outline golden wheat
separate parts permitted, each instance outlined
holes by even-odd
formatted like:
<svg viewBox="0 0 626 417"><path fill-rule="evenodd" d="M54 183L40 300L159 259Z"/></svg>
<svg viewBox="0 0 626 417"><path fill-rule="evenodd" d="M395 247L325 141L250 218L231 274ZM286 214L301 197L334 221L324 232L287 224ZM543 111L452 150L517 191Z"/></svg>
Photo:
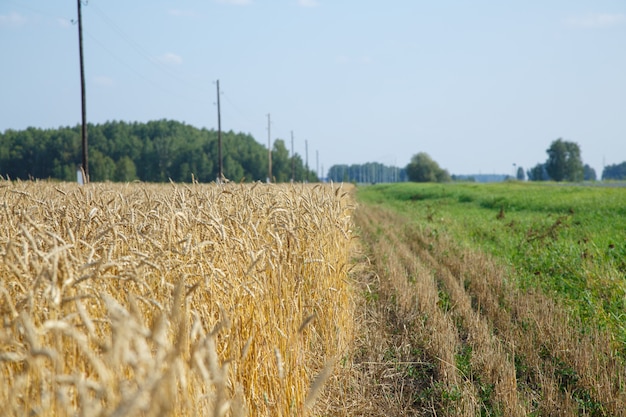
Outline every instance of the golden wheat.
<svg viewBox="0 0 626 417"><path fill-rule="evenodd" d="M87 186L33 182L2 182L0 216L0 316L0 416L87 416L306 415L337 357L345 353L352 337L353 312L347 276L351 235L351 200L340 187L292 185L209 185L91 184Z"/></svg>

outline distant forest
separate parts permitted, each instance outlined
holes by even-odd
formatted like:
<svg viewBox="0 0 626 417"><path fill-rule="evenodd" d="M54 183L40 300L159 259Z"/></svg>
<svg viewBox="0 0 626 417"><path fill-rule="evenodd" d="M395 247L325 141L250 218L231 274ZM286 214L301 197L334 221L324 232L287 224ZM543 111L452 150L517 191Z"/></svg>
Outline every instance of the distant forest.
<svg viewBox="0 0 626 417"><path fill-rule="evenodd" d="M192 182L192 176L199 182L214 182L218 176L218 131L201 129L173 120L159 120L145 123L114 121L88 126L89 172L91 181L117 181L122 182L138 180L148 182ZM0 176L13 179L53 179L63 181L76 181L76 172L81 164L81 141L80 126L51 129L30 128L19 131L10 129L0 134ZM232 181L266 181L268 174L268 149L249 134L222 131L223 176ZM548 150L549 159L526 172L530 181L552 180L559 181L596 180L595 172L581 161L578 145L558 139ZM330 181L364 183L401 182L411 180L407 169L373 162L363 164L334 165L328 169L326 179ZM319 181L315 171L306 167L302 157L298 154L291 156L283 139L275 139L272 148L272 181L287 182L291 180L313 182ZM626 162L604 167L602 180L626 180ZM553 177L550 172L559 163L578 167L572 178ZM575 155L576 164L566 164L554 155ZM557 145L573 146L576 152L556 152ZM472 177L452 175L451 180L480 180ZM518 167L517 179L524 180L524 169Z"/></svg>
<svg viewBox="0 0 626 417"><path fill-rule="evenodd" d="M369 162L371 163L347 165L334 165L328 170L327 177L328 181L339 182L372 183L403 182L408 181L407 173L405 168L400 168L393 166L389 166L375 162Z"/></svg>
<svg viewBox="0 0 626 417"><path fill-rule="evenodd" d="M89 173L91 181L128 181L163 182L171 180L177 182L191 182L192 174L198 182L214 182L218 176L218 131L201 129L176 121L160 120L145 123L114 121L96 125L88 124ZM81 141L80 126L54 129L29 128L21 131L7 130L0 134L0 175L14 179L56 179L64 181L76 181L76 172L81 164ZM256 141L251 134L222 132L223 173L225 177L233 181L265 181L268 174L268 149ZM272 176L274 181L285 182L292 180L292 169L296 181L319 181L314 171L306 169L301 156L296 153L292 159L283 139L276 139L272 149Z"/></svg>
<svg viewBox="0 0 626 417"><path fill-rule="evenodd" d="M626 180L626 162L623 162L619 164L608 165L604 168L602 176L602 180Z"/></svg>

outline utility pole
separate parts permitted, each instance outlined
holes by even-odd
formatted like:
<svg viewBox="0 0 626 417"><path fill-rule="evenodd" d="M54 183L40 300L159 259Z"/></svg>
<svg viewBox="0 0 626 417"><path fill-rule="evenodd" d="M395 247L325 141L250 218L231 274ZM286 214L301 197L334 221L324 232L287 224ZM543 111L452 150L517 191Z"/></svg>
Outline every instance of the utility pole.
<svg viewBox="0 0 626 417"><path fill-rule="evenodd" d="M271 124L270 114L268 112L267 116L268 120L268 129L267 127L268 133L268 177L267 182L270 183L272 182L272 156L271 151L272 153L271 146L271 132L270 128Z"/></svg>
<svg viewBox="0 0 626 417"><path fill-rule="evenodd" d="M221 126L221 119L220 96L220 91L219 78L216 82L217 88L217 104L218 126L218 183L222 182L224 178L223 173L222 145Z"/></svg>
<svg viewBox="0 0 626 417"><path fill-rule="evenodd" d="M294 138L293 131L291 131L291 153L292 171L291 182L294 182L295 180L295 163L294 144Z"/></svg>
<svg viewBox="0 0 626 417"><path fill-rule="evenodd" d="M82 24L82 15L81 0L77 0L78 14L79 49L80 61L81 94L81 103L82 125L81 133L82 141L82 159L83 183L89 183L88 155L88 143L87 132L86 109L86 92L85 85L84 62L83 47Z"/></svg>
<svg viewBox="0 0 626 417"><path fill-rule="evenodd" d="M316 150L316 174L318 178L318 180L320 179L319 164L319 152L320 151Z"/></svg>
<svg viewBox="0 0 626 417"><path fill-rule="evenodd" d="M306 156L305 173L305 177L304 182L307 183L308 183L309 166L308 161L308 140L305 140L305 152Z"/></svg>

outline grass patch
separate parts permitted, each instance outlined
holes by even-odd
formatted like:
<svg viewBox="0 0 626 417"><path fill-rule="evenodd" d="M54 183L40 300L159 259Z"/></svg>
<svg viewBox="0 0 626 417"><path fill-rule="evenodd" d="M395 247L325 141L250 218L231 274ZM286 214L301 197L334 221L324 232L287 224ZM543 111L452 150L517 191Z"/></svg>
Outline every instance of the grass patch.
<svg viewBox="0 0 626 417"><path fill-rule="evenodd" d="M617 339L616 348L626 357L626 327L624 323L626 260L626 194L621 188L560 185L555 183L433 184L401 183L360 188L357 193L360 200L370 204L382 204L405 214L421 227L427 229L435 236L440 233L449 234L463 246L480 249L497 257L513 269L520 288L539 288L565 304L574 316L581 319L583 325L609 329Z"/></svg>

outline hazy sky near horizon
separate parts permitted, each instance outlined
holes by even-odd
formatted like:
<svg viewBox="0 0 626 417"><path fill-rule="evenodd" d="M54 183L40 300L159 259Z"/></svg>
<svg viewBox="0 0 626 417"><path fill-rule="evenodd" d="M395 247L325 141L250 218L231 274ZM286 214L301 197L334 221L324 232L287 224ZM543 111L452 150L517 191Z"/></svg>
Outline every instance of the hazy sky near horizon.
<svg viewBox="0 0 626 417"><path fill-rule="evenodd" d="M626 162L626 2L622 0L433 1L411 0L91 0L83 6L84 42L88 122L101 123L110 120L139 121L174 119L199 127L217 128L216 79L220 79L223 129L252 134L258 142L267 145L267 113L271 114L271 137L285 139L290 148L290 131L294 133L296 152L304 156L307 139L310 165L314 167L316 150L326 171L333 164L376 161L404 167L417 152L425 152L453 174L513 174L513 164L527 169L547 159L546 149L557 137L580 144L583 159L601 175L602 165ZM0 130L73 126L80 123L80 86L76 0L0 0Z"/></svg>

